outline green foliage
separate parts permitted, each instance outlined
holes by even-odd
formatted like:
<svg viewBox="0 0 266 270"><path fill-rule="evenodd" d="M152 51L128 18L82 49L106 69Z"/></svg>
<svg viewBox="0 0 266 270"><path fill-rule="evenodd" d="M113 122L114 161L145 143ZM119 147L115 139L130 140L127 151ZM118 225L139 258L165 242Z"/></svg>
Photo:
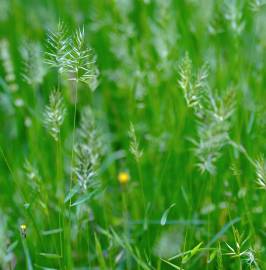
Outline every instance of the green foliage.
<svg viewBox="0 0 266 270"><path fill-rule="evenodd" d="M30 0L0 0L0 192L0 269L145 269L149 270L186 269L266 269L265 231L266 135L265 61L266 31L266 2L262 0L179 0L116 0L112 1L94 0L89 1L77 0L36 1Z"/></svg>

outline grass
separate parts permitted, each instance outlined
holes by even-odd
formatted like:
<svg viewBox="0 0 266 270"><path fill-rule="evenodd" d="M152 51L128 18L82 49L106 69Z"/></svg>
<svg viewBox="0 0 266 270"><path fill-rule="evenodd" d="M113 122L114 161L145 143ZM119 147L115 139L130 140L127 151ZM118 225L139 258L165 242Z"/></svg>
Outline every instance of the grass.
<svg viewBox="0 0 266 270"><path fill-rule="evenodd" d="M265 46L265 34L266 2L257 0L213 1L175 0L124 0L108 1L58 0L52 1L0 0L0 192L0 269L202 269L266 269L266 235L265 210L266 164L264 156L266 151Z"/></svg>

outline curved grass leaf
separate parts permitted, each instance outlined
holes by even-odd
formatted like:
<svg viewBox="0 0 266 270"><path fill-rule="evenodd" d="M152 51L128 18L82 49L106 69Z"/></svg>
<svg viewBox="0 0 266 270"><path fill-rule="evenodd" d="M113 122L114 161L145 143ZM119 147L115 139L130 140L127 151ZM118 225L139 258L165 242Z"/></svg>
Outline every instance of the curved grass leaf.
<svg viewBox="0 0 266 270"><path fill-rule="evenodd" d="M173 203L173 204L169 206L171 207L169 207L165 210L163 214L160 222L161 226L164 226L166 224L168 215L171 209L172 208L177 204Z"/></svg>

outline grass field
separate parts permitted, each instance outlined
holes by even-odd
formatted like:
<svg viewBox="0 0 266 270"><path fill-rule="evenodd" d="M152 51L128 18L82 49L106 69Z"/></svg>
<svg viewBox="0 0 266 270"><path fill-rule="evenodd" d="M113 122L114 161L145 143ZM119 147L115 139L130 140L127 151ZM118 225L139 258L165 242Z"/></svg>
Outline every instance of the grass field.
<svg viewBox="0 0 266 270"><path fill-rule="evenodd" d="M53 0L0 0L0 234L0 269L41 269L45 270L60 269L124 269L128 270L201 269L266 269L266 161L264 157L266 150L266 1L262 0Z"/></svg>

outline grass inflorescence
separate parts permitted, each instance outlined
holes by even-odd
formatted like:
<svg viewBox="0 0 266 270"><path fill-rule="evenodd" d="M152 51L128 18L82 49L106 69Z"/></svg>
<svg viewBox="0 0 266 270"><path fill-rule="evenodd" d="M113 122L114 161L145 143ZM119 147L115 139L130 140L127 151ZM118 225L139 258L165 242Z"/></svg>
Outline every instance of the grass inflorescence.
<svg viewBox="0 0 266 270"><path fill-rule="evenodd" d="M265 199L266 195L266 153L265 40L266 0L223 0L219 1L167 0L66 1L0 0L0 116L1 122L0 145L0 269L139 269L152 270L175 269L266 269Z"/></svg>

